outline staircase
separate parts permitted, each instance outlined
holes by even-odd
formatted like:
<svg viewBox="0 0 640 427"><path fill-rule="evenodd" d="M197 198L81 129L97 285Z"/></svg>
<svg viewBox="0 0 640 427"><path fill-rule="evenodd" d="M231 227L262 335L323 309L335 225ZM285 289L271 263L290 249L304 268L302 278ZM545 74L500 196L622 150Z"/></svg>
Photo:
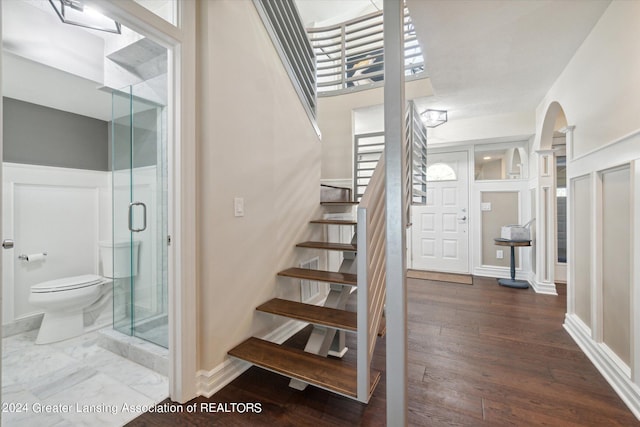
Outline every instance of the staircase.
<svg viewBox="0 0 640 427"><path fill-rule="evenodd" d="M343 252L343 261L338 272L297 268L290 268L279 272L277 276L328 283L331 289L322 307L293 301L274 298L256 307L258 311L310 323L314 326L304 350L287 347L257 338L252 337L230 350L228 354L263 368L291 378L290 386L303 391L308 384L366 403L369 399L380 379L380 372L371 369L371 360L377 336L383 336L385 331L383 309L385 292L384 279L384 247L384 198L383 173L378 170L378 185L370 184L371 192L377 192L378 197L364 196L358 208L358 221L339 219L318 219L310 221L312 225L334 225L357 228L351 243L341 243L310 241L298 243L295 247ZM337 207L350 208L357 205L343 189L323 188L321 204L329 209ZM345 333L357 334L357 365L340 359L348 350L345 344ZM353 292L357 292L357 312L346 311L347 302ZM372 198L376 202L366 212ZM364 262L357 262L359 256Z"/></svg>

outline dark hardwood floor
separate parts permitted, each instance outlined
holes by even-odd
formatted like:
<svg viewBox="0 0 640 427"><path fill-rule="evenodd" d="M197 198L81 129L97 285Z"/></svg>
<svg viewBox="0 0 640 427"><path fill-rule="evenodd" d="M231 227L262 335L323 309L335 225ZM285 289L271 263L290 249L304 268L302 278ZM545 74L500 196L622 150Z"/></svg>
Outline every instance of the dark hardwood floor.
<svg viewBox="0 0 640 427"><path fill-rule="evenodd" d="M474 285L470 285L408 279L409 309L408 313L409 345L408 385L409 389L409 426L422 426L635 426L640 424L573 341L562 327L566 303L565 289L559 289L560 296L537 295L533 291L499 287L494 279L474 278ZM200 396L189 404L224 403L260 403L261 413L209 413L199 410L175 415L147 413L130 422L131 426L385 426L385 338L379 340L373 368L383 371L383 377L367 406L312 387L302 392L288 388L288 379L257 368L250 369L209 399ZM308 327L285 344L302 348L309 331ZM353 362L355 353L350 351L345 357ZM356 347L352 339L347 345Z"/></svg>

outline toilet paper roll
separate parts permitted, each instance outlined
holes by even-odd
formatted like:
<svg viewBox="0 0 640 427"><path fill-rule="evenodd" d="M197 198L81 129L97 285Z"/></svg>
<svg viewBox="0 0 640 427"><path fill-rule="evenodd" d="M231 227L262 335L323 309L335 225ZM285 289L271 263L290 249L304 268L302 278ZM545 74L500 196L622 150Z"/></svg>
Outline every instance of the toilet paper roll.
<svg viewBox="0 0 640 427"><path fill-rule="evenodd" d="M33 254L29 254L25 256L24 260L27 262L34 262L41 261L45 259L46 255L45 253L37 253Z"/></svg>

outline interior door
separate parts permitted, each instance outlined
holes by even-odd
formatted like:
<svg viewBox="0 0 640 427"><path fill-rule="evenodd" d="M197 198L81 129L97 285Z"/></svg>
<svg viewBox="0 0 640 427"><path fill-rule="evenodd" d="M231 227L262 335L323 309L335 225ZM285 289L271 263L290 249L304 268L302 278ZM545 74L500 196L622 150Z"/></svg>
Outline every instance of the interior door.
<svg viewBox="0 0 640 427"><path fill-rule="evenodd" d="M439 154L429 154L427 162L427 195L426 206L412 206L412 269L461 273L469 273L469 249L468 168L468 152L452 152Z"/></svg>

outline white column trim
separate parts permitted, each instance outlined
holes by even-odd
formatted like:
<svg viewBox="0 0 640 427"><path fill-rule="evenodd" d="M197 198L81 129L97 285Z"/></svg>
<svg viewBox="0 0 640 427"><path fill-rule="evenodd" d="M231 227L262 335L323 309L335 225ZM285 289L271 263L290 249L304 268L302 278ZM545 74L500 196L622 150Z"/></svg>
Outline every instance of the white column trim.
<svg viewBox="0 0 640 427"><path fill-rule="evenodd" d="M573 138L575 126L568 126L560 130L566 137L565 141L566 161L566 201L567 199L566 208L566 231L567 253L566 259L567 263L567 314L575 314L575 271L574 262L570 262L573 258L574 244L573 239L574 233L573 222L574 224L573 209L573 187L574 181L569 178L571 176L573 152Z"/></svg>
<svg viewBox="0 0 640 427"><path fill-rule="evenodd" d="M532 285L535 290L539 289L551 293L556 293L554 278L555 260L555 238L554 234L555 228L555 188L553 162L555 150L551 149L536 150L538 157L538 167L539 171L537 184L536 229L536 274Z"/></svg>

